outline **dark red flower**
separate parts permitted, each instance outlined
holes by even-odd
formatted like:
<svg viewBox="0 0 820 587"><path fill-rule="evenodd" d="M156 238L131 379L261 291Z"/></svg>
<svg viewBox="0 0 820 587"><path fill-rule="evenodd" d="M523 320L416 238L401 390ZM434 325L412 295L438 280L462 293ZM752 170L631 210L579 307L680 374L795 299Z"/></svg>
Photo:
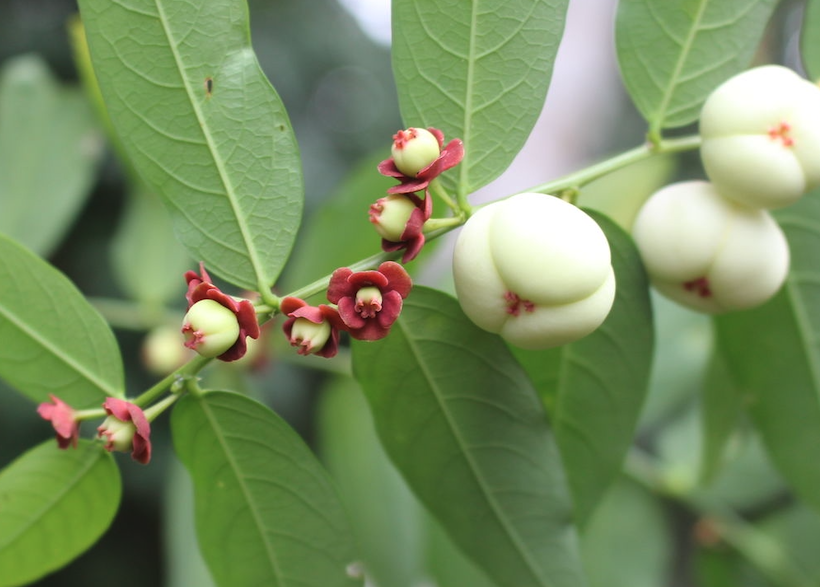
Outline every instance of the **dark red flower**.
<svg viewBox="0 0 820 587"><path fill-rule="evenodd" d="M56 437L59 448L65 449L71 446L76 448L79 436L79 423L76 419L74 410L66 403L61 400L53 394L49 394L52 403L45 402L40 404L37 409L38 414L44 419L50 421L56 432Z"/></svg>
<svg viewBox="0 0 820 587"><path fill-rule="evenodd" d="M378 165L379 172L383 175L398 179L401 183L388 189L388 193L412 193L426 189L430 182L443 172L457 165L462 159L464 155L463 142L459 139L454 139L444 146L444 134L438 129L430 127L427 130L434 135L438 142L440 152L434 160L414 175L407 175L398 169L393 156L385 160ZM394 136L394 149L401 149L410 143L414 129L400 130Z"/></svg>
<svg viewBox="0 0 820 587"><path fill-rule="evenodd" d="M424 197L420 197L415 194L404 194L399 196L412 202L415 207L411 213L402 231L398 236L398 240L393 240L396 234L387 234L390 238L386 238L384 233L380 232L382 236L381 248L386 252L392 252L405 249L401 262L406 263L414 259L419 253L425 242L425 237L423 233L423 227L426 221L432 216L432 198L426 191ZM370 208L369 214L371 222L377 225L377 231L386 204L390 204L389 198L398 196L392 195L376 201Z"/></svg>
<svg viewBox="0 0 820 587"><path fill-rule="evenodd" d="M132 459L146 465L151 459L150 424L141 408L130 402L109 396L102 405L109 416L98 429L98 436L106 439L105 449L109 451L117 450L123 452L131 451Z"/></svg>
<svg viewBox="0 0 820 587"><path fill-rule="evenodd" d="M203 263L200 263L200 275L193 271L187 271L184 276L188 285L188 290L186 296L189 310L197 302L208 299L216 302L232 311L236 316L239 326L239 335L235 343L225 352L216 357L227 362L237 360L245 355L247 348L246 336L256 340L260 333L259 326L253 304L248 300L237 300L223 292L211 282L211 278L206 271Z"/></svg>
<svg viewBox="0 0 820 587"><path fill-rule="evenodd" d="M377 340L386 337L390 328L400 314L403 302L412 288L412 280L402 266L392 261L381 263L378 270L355 272L348 268L337 269L331 277L327 293L328 300L337 304L340 315L352 337L361 340Z"/></svg>
<svg viewBox="0 0 820 587"><path fill-rule="evenodd" d="M281 302L280 309L288 318L282 327L292 346L298 347L298 354L303 355L314 354L327 358L337 355L340 331L346 328L337 310L321 303L318 307L308 305L304 300L293 297L285 297Z"/></svg>

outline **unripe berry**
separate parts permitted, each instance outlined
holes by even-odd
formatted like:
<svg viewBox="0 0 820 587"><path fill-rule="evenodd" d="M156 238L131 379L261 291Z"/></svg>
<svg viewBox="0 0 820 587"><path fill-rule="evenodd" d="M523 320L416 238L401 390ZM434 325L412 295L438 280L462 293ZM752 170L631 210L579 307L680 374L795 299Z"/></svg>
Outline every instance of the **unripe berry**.
<svg viewBox="0 0 820 587"><path fill-rule="evenodd" d="M654 287L671 299L702 312L717 313L754 307L766 301L779 290L788 272L789 260L788 244L780 228L768 212L739 205L721 196L712 184L702 181L688 181L667 186L654 194L641 209L633 227L633 236Z"/></svg>
<svg viewBox="0 0 820 587"><path fill-rule="evenodd" d="M317 324L305 318L297 318L293 323L290 339L292 345L300 347L298 353L305 355L319 352L331 337L331 326L325 319Z"/></svg>
<svg viewBox="0 0 820 587"><path fill-rule="evenodd" d="M407 196L403 194L391 194L376 201L370 208L369 216L378 234L387 241L400 242L413 211L417 209L416 204Z"/></svg>
<svg viewBox="0 0 820 587"><path fill-rule="evenodd" d="M474 214L462 229L455 246L453 266L457 296L466 315L481 328L500 335L513 345L528 349L544 349L572 342L594 331L605 319L614 300L615 278L611 265L609 245L600 227L580 209L558 198L538 193L525 193L488 205Z"/></svg>
<svg viewBox="0 0 820 587"><path fill-rule="evenodd" d="M414 176L420 171L429 165L439 157L441 149L438 139L428 130L421 128L410 128L396 132L394 136L394 141L391 152L396 168L407 176Z"/></svg>
<svg viewBox="0 0 820 587"><path fill-rule="evenodd" d="M702 138L701 157L708 178L723 196L747 206L770 209L782 207L793 203L809 190L820 185L820 89L791 70L782 66L770 65L748 70L730 79L714 90L705 103L700 116L700 130Z"/></svg>
<svg viewBox="0 0 820 587"><path fill-rule="evenodd" d="M182 331L185 337L185 346L194 350L204 357L216 357L224 353L236 343L240 333L240 329L237 317L233 311L213 300L206 299L194 303L184 317Z"/></svg>

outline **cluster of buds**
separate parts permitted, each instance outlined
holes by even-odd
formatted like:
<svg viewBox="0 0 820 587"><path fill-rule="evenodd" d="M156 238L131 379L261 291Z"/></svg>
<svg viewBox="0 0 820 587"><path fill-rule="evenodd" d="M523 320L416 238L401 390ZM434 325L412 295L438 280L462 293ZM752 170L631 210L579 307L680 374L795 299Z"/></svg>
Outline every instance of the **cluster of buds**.
<svg viewBox="0 0 820 587"><path fill-rule="evenodd" d="M298 353L303 355L314 354L328 358L337 354L340 331L347 331L353 339L373 341L384 338L400 314L403 304L412 287L412 280L402 266L392 261L381 263L377 270L356 272L348 268L337 269L332 275L328 286L327 297L336 307L323 304L311 306L299 298L287 297L282 300L280 309L287 318L282 328L292 345L298 348Z"/></svg>
<svg viewBox="0 0 820 587"><path fill-rule="evenodd" d="M151 457L150 425L149 420L160 412L149 414L133 403L109 396L102 405L108 417L97 429L99 438L105 439L105 448L109 451L130 452L133 459L142 464L147 464ZM51 393L49 402L40 403L37 410L40 416L51 423L56 433L56 437L59 448L77 447L80 431L79 424L80 420L78 411Z"/></svg>
<svg viewBox="0 0 820 587"><path fill-rule="evenodd" d="M388 188L387 196L378 200L370 207L369 216L382 240L382 249L388 252L403 250L402 262L407 263L416 257L424 244L423 225L432 216L432 204L428 185L443 172L455 166L462 160L464 153L463 144L460 139L453 139L445 147L443 133L438 129L410 128L398 131L393 137L392 156L378 164L380 174L399 180L399 184Z"/></svg>
<svg viewBox="0 0 820 587"><path fill-rule="evenodd" d="M664 295L695 310L710 313L747 309L764 303L780 289L788 273L790 257L786 238L768 210L790 205L820 183L820 88L783 66L770 65L751 69L729 79L713 91L706 101L700 115L701 159L709 181L689 181L667 186L649 198L636 218L633 235L653 284Z"/></svg>

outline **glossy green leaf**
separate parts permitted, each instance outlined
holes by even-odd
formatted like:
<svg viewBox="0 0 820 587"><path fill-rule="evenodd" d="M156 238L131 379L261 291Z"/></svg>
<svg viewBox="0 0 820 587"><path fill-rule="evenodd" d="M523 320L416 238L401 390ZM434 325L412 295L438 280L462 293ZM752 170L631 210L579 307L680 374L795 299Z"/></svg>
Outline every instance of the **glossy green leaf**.
<svg viewBox="0 0 820 587"><path fill-rule="evenodd" d="M71 225L90 193L96 174L97 164L102 153L103 140L86 99L78 90L61 87L42 59L34 55L25 55L8 60L0 71L0 231L18 240L39 254L47 255L54 249Z"/></svg>
<svg viewBox="0 0 820 587"><path fill-rule="evenodd" d="M582 547L583 559L591 587L655 587L668 584L673 560L674 546L671 530L666 513L659 499L634 483L623 479L615 484L591 519L582 536Z"/></svg>
<svg viewBox="0 0 820 587"><path fill-rule="evenodd" d="M109 527L119 506L121 491L119 471L111 455L98 443L80 441L77 449L60 450L52 439L23 454L0 472L0 587L10 587L29 584L35 580L64 566L90 548Z"/></svg>
<svg viewBox="0 0 820 587"><path fill-rule="evenodd" d="M720 83L748 66L762 37L764 29L777 1L773 0L620 0L616 22L616 41L619 64L626 88L641 113L649 123L650 133L659 134L662 129L682 126L695 121L708 94Z"/></svg>
<svg viewBox="0 0 820 587"><path fill-rule="evenodd" d="M724 315L717 318L719 344L731 373L746 398L746 404L778 469L804 501L820 508L820 468L806 465L820 456L820 350L817 343L820 333L820 260L816 253L820 245L820 192L812 192L797 203L776 213L789 242L791 254L791 269L785 285L773 299L756 309Z"/></svg>
<svg viewBox="0 0 820 587"><path fill-rule="evenodd" d="M446 175L461 193L467 194L485 185L505 170L522 147L543 107L558 46L562 36L568 0L493 0L489 2L437 0L393 1L393 67L400 99L400 108L406 125L441 128L447 141L457 137L464 141L465 155L461 164Z"/></svg>
<svg viewBox="0 0 820 587"><path fill-rule="evenodd" d="M802 25L800 43L800 47L802 62L807 72L810 79L815 82L820 80L820 1L816 0L807 0Z"/></svg>
<svg viewBox="0 0 820 587"><path fill-rule="evenodd" d="M356 342L353 348L354 372L366 394L383 447L420 500L439 521L456 544L501 587L577 587L584 586L568 488L558 451L535 390L500 338L477 328L462 312L456 300L440 292L417 286L406 300L401 315L386 339L378 342Z"/></svg>
<svg viewBox="0 0 820 587"><path fill-rule="evenodd" d="M424 519L423 510L387 457L378 441L366 401L358 384L351 377L336 377L323 389L318 411L318 440L320 453L337 484L362 552L362 561L368 577L380 587L406 587L422 583L424 577L422 544Z"/></svg>
<svg viewBox="0 0 820 587"><path fill-rule="evenodd" d="M158 196L140 184L130 194L111 248L111 260L113 272L124 294L128 297L149 306L161 307L175 295L181 300L186 288L183 276L186 270L197 268L185 250L175 238L170 219Z"/></svg>
<svg viewBox="0 0 820 587"><path fill-rule="evenodd" d="M498 587L496 583L491 580L484 571L460 551L447 534L431 516L425 516L427 532L426 541L429 574L437 587Z"/></svg>
<svg viewBox="0 0 820 587"><path fill-rule="evenodd" d="M702 480L707 483L714 478L723 463L727 445L737 428L742 411L741 394L735 385L724 358L717 352L711 359L706 375L702 397L702 439L703 453L701 457Z"/></svg>
<svg viewBox="0 0 820 587"><path fill-rule="evenodd" d="M173 215L178 236L195 259L205 261L208 269L243 288L264 291L274 283L289 254L301 216L303 185L298 150L284 106L259 67L250 43L246 0L212 2L205 0L83 0L79 1L94 66L111 120L132 162L149 186L163 196Z"/></svg>
<svg viewBox="0 0 820 587"><path fill-rule="evenodd" d="M615 302L606 320L595 332L573 343L544 351L523 351L515 348L514 353L534 381L549 410L572 490L576 520L584 525L600 499L619 473L623 459L633 440L638 419L647 391L653 352L654 334L648 281L637 251L629 236L609 219L599 213L589 212L605 232L609 241L617 285Z"/></svg>
<svg viewBox="0 0 820 587"><path fill-rule="evenodd" d="M171 415L175 450L191 475L195 491L195 512L200 549L216 583L222 587L328 587L362 585L347 575L347 567L354 562L353 539L343 508L326 472L299 436L271 410L258 402L240 394L228 392L211 392L197 397L189 396L180 401Z"/></svg>
<svg viewBox="0 0 820 587"><path fill-rule="evenodd" d="M56 395L76 409L99 406L107 396L124 396L123 367L116 340L107 323L65 276L42 259L12 240L0 235L0 341L0 375L20 392L38 402L47 401L50 393Z"/></svg>

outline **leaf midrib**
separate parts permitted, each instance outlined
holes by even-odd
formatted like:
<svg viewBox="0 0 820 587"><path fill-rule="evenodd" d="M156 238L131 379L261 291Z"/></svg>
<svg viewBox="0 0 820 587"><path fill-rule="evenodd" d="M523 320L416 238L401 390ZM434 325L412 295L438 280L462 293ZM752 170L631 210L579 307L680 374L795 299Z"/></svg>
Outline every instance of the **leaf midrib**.
<svg viewBox="0 0 820 587"><path fill-rule="evenodd" d="M530 557L528 552L523 546L516 530L510 527L509 523L502 514L493 494L486 485L471 454L466 448L466 444L461 436L460 431L451 417L441 393L435 383L435 379L430 374L425 363L421 359L421 355L408 330L404 325L402 320L397 320L396 325L403 333L413 354L416 358L422 373L427 381L444 417L447 425L456 441L483 496L494 516L516 548L516 552L520 555L526 567L538 584L547 587L542 581L537 567Z"/></svg>
<svg viewBox="0 0 820 587"><path fill-rule="evenodd" d="M172 54L190 104L194 112L223 185L227 197L234 214L234 218L241 234L250 261L257 279L257 287L260 292L266 291L269 286L266 274L259 258L248 227L240 210L235 189L211 134L209 125L195 98L193 90L190 85L183 66L183 60L178 52L176 43L168 24L168 20L162 7L162 0L154 0L160 22L167 39L169 48Z"/></svg>
<svg viewBox="0 0 820 587"><path fill-rule="evenodd" d="M254 524L267 553L271 569L279 585L283 584L283 573L277 560L273 546L266 533L255 501L240 472L237 462L220 428L217 424L217 420L210 405L205 399L197 398L219 444L222 448L247 504L251 512Z"/></svg>
<svg viewBox="0 0 820 587"><path fill-rule="evenodd" d="M18 532L10 537L4 544L0 544L0 555L7 546L13 545L16 540L34 527L36 523L44 517L49 511L81 482L89 470L91 470L97 464L104 453L100 449L94 458L85 463L85 466L78 470L74 476L64 485L61 491L59 491L38 510L35 515L31 516L31 521L20 528ZM99 446L92 444L88 446ZM89 448L86 452L90 452Z"/></svg>
<svg viewBox="0 0 820 587"><path fill-rule="evenodd" d="M474 87L473 88L475 73L476 49L478 0L471 0L471 17L469 46L467 60L466 92L464 106L463 136L464 152L460 166L458 192L461 197L465 197L469 187L470 154L472 114Z"/></svg>
<svg viewBox="0 0 820 587"><path fill-rule="evenodd" d="M2 304L0 304L0 316L4 317L37 344L44 349L52 356L56 358L87 381L103 392L107 396L122 397L122 392L109 386L106 382L100 379L75 360L61 349L53 344L48 339L32 328L26 323L18 319L14 312Z"/></svg>
<svg viewBox="0 0 820 587"><path fill-rule="evenodd" d="M687 36L669 80L666 90L662 96L657 115L651 125L653 130L659 132L663 125L668 108L675 90L678 86L678 80L680 77L685 63L693 46L695 38L700 29L700 26L709 0L700 0L697 13L689 30Z"/></svg>

